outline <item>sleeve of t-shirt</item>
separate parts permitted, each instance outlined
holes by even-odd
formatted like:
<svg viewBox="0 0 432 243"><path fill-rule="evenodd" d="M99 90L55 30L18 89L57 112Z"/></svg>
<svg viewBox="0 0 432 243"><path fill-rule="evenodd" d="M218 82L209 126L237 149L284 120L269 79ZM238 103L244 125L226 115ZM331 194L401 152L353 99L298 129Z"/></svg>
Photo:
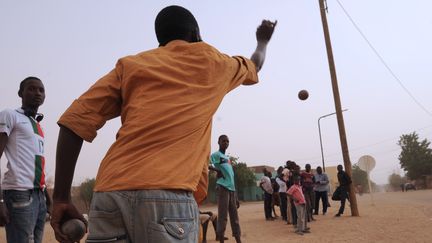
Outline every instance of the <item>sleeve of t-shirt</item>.
<svg viewBox="0 0 432 243"><path fill-rule="evenodd" d="M0 112L0 133L6 133L8 137L9 136L13 129L16 122L16 116L14 116L13 111L8 109L9 110L4 110Z"/></svg>
<svg viewBox="0 0 432 243"><path fill-rule="evenodd" d="M121 61L119 61L114 69L106 75L100 79L75 101L72 104L60 118L58 124L68 128L86 141L90 142L97 136L97 130L101 128L105 123L107 121L120 115L122 102L121 95L121 84L123 69Z"/></svg>
<svg viewBox="0 0 432 243"><path fill-rule="evenodd" d="M294 191L294 188L296 187L292 186L288 189L287 194L292 195Z"/></svg>
<svg viewBox="0 0 432 243"><path fill-rule="evenodd" d="M281 187L286 183L278 177L277 179L276 177L276 182L278 183L279 187Z"/></svg>
<svg viewBox="0 0 432 243"><path fill-rule="evenodd" d="M256 68L254 63L250 59L240 56L233 56L233 57L223 54L220 55L220 60L224 65L217 65L217 69L216 72L224 76L226 80L227 84L227 93L242 84L246 85L250 85L258 83L258 77Z"/></svg>
<svg viewBox="0 0 432 243"><path fill-rule="evenodd" d="M210 158L211 163L214 164L220 164L220 157L218 153L213 153Z"/></svg>

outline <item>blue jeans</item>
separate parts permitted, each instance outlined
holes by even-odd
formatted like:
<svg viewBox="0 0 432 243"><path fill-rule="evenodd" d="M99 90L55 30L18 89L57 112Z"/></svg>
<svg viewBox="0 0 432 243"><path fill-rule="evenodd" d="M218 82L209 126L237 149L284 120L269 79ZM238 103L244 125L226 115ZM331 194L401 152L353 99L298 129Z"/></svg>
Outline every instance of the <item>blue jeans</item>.
<svg viewBox="0 0 432 243"><path fill-rule="evenodd" d="M94 192L92 200L89 215L89 233L86 243L99 242L105 242L164 243L179 243L198 242L199 226L199 214L198 207L191 192L179 190L136 190L132 191Z"/></svg>
<svg viewBox="0 0 432 243"><path fill-rule="evenodd" d="M33 190L27 190L23 191L11 190L3 190L5 203L8 210L9 211L10 221L5 227L6 231L7 242L12 243L42 243L43 232L45 223L45 219L47 211L45 196L43 191L38 189Z"/></svg>

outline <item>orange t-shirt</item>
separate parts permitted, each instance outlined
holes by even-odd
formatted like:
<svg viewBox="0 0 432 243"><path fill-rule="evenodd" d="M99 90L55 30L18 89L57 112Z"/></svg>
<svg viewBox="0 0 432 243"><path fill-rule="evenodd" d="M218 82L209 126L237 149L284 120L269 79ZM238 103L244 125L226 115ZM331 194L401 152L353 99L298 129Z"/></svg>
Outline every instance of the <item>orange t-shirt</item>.
<svg viewBox="0 0 432 243"><path fill-rule="evenodd" d="M205 197L207 189L207 163L209 159L212 118L223 98L227 93L241 84L254 84L258 82L255 65L249 59L237 56L231 57L221 53L204 42L190 43L176 39L165 46L120 59L113 70L99 80L73 103L61 117L58 123L70 129L85 140L90 142L96 137L97 131L110 119L120 116L122 124L117 134L116 140L110 148L101 163L96 180L95 191L131 190L140 189L182 189L192 191L199 189L198 197Z"/></svg>

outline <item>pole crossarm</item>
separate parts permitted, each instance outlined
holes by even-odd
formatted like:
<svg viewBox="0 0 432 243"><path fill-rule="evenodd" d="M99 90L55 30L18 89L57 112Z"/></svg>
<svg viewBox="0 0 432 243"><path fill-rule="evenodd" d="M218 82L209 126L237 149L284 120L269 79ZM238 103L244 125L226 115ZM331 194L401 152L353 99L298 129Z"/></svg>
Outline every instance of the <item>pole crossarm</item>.
<svg viewBox="0 0 432 243"><path fill-rule="evenodd" d="M322 116L318 118L318 128L319 132L320 146L321 150L322 164L323 167L322 168L325 173L325 166L323 150L322 139L321 132L320 121L321 119L329 116L334 115L337 113L335 112L328 114ZM342 111L342 112L346 111L349 109L345 109L343 110Z"/></svg>

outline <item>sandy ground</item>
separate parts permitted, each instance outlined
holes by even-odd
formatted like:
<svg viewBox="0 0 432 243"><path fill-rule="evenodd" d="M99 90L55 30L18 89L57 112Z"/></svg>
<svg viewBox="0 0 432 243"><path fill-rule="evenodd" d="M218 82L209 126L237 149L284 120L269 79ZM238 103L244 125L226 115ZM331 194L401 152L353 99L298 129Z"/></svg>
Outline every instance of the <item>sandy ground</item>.
<svg viewBox="0 0 432 243"><path fill-rule="evenodd" d="M263 202L251 203L242 203L239 212L242 231L242 239L244 243L265 242L272 243L287 242L351 242L432 242L432 190L384 193L374 194L374 202L372 206L371 197L366 194L357 197L359 207L360 217L352 217L348 206L344 216L337 218L333 217L339 207L339 202L332 202L327 214L315 216L317 220L309 224L312 233L301 236L294 234L293 226L285 224L281 219L273 221L264 221ZM47 224L44 238L44 242L48 243L55 242L52 228ZM216 242L212 226L209 225L208 242ZM229 238L228 243L235 242L231 236L230 226L228 224L226 234ZM4 228L0 228L0 242L6 242ZM217 211L216 206L204 206L203 210ZM280 214L277 207L278 216Z"/></svg>

